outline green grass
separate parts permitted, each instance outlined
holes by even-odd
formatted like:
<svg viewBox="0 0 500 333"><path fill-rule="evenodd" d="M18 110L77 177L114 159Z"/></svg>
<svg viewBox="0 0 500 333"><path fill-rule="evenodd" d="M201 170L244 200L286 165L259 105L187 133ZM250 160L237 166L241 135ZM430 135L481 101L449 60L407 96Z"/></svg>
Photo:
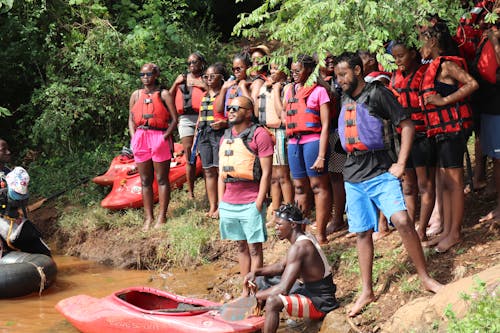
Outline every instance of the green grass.
<svg viewBox="0 0 500 333"><path fill-rule="evenodd" d="M445 311L445 315L449 321L447 332L459 333L478 332L500 332L500 289L498 285L491 291L487 290L485 282L476 278L475 283L474 291L471 295L462 293L461 298L468 303L469 308L464 318L458 318L449 304Z"/></svg>

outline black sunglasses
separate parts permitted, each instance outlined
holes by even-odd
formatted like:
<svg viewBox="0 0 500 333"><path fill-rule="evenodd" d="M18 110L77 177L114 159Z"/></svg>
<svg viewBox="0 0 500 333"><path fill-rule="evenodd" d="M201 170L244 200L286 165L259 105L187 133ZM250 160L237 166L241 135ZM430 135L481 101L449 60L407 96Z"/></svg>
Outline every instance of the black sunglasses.
<svg viewBox="0 0 500 333"><path fill-rule="evenodd" d="M198 64L199 62L199 60L192 60L194 61L189 61L188 60L187 65Z"/></svg>
<svg viewBox="0 0 500 333"><path fill-rule="evenodd" d="M249 108L244 107L237 105L230 105L228 106L227 107L227 112L232 113L237 112L241 109L245 109L248 110Z"/></svg>
<svg viewBox="0 0 500 333"><path fill-rule="evenodd" d="M139 77L145 77L143 76L151 77L153 76L153 72L148 72L144 73L139 73Z"/></svg>
<svg viewBox="0 0 500 333"><path fill-rule="evenodd" d="M222 74L205 74L207 75L203 75L202 78L205 80L212 79L212 80L219 76L220 75Z"/></svg>

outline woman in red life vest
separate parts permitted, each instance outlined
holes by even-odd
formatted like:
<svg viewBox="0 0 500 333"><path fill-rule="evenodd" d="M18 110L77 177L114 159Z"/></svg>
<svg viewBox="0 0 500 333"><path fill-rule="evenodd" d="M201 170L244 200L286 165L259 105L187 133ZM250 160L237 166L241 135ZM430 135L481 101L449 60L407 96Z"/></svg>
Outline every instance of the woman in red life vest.
<svg viewBox="0 0 500 333"><path fill-rule="evenodd" d="M196 132L196 136L198 139L197 148L200 154L205 177L205 186L209 203L209 210L205 215L215 219L219 217L218 210L218 194L217 190L218 178L219 154L219 147L221 139L224 133L224 129L227 128L227 119L223 113L219 113L215 111L215 100L222 98L220 92L224 80L227 76L227 71L223 64L219 62L208 67L203 77L203 79L209 88L201 100L200 109Z"/></svg>
<svg viewBox="0 0 500 333"><path fill-rule="evenodd" d="M419 105L419 90L422 79L428 65L422 65L420 55L417 49L407 47L404 42L396 41L392 48L392 54L398 68L392 75L389 87L405 110L410 113L415 127L415 135L410 155L408 159L402 184L405 201L411 222L415 222L418 194L420 193L421 202L420 207L420 223L418 231L419 238L423 241L427 240L426 231L435 202L435 182L436 156L431 142L426 134L425 117Z"/></svg>
<svg viewBox="0 0 500 333"><path fill-rule="evenodd" d="M220 93L223 98L217 99L215 104L216 112L227 116L227 106L231 105L231 101L236 97L241 96L245 96L251 98L251 93L250 86L252 82L247 74L247 70L252 66L252 62L250 56L247 52L243 52L234 56L232 66L233 75L222 86Z"/></svg>
<svg viewBox="0 0 500 333"><path fill-rule="evenodd" d="M194 133L198 116L201 99L207 88L206 83L203 81L202 76L206 67L206 62L204 56L198 52L194 52L187 58L188 72L179 75L174 82L170 89L170 93L173 97L179 118L178 130L182 146L188 159L191 155L191 149L194 139ZM186 166L186 176L189 196L194 199L195 162L191 161Z"/></svg>
<svg viewBox="0 0 500 333"><path fill-rule="evenodd" d="M131 143L135 161L141 178L142 193L145 215L145 221L143 230L148 230L153 220L153 182L155 173L158 184L159 196L159 214L156 220L155 228L161 227L165 222L170 196L169 173L173 147L172 134L177 125L177 115L173 101L168 91L160 87L157 81L160 71L157 65L150 63L143 65L139 75L144 88L133 92L130 98L129 106L130 110L129 121L129 130L132 138Z"/></svg>
<svg viewBox="0 0 500 333"><path fill-rule="evenodd" d="M445 23L439 22L430 27L421 34L423 45L420 52L424 59L432 58L432 61L425 73L420 88L420 104L424 112L427 130L427 136L434 140L435 144L440 185L442 190L443 220L444 229L441 235L426 243L426 245L436 245L436 252L444 252L461 241L461 226L464 209L463 174L463 158L466 147L467 138L472 126L472 112L466 100L474 91L478 89L478 84L468 72L464 59L457 56L458 50Z"/></svg>
<svg viewBox="0 0 500 333"><path fill-rule="evenodd" d="M286 147L287 143L284 122L282 118L283 104L282 105L283 89L287 79L287 75L278 64L270 64L270 74L267 78L265 83L261 87L255 104L255 117L259 119L259 123L267 127L274 136L275 140L270 191L272 200L270 207L273 214L268 224L273 224L275 217L275 213L283 202L286 204L293 202L293 190L288 163L287 151Z"/></svg>
<svg viewBox="0 0 500 333"><path fill-rule="evenodd" d="M326 235L326 226L331 216L331 196L329 178L327 167L328 141L331 107L329 95L325 88L314 83L308 86L305 85L313 71L316 65L312 57L301 54L292 65L291 70L294 83L285 96L284 113L286 120L286 133L288 137L288 159L295 191L295 200L303 211L307 214L309 210L309 193L312 188L316 210L317 236L320 243L324 244L328 242Z"/></svg>

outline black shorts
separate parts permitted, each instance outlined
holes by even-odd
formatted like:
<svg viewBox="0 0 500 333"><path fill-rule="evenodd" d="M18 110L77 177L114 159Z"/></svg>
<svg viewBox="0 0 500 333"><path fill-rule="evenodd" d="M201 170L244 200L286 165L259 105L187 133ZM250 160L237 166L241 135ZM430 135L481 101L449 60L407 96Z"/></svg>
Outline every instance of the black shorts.
<svg viewBox="0 0 500 333"><path fill-rule="evenodd" d="M455 134L447 134L436 137L436 142L435 144L438 167L443 168L462 168L464 164L464 156L466 145L467 137L461 133Z"/></svg>
<svg viewBox="0 0 500 333"><path fill-rule="evenodd" d="M202 163L202 168L207 169L213 167L218 167L219 161L219 151L220 141L225 131L223 130L214 131L210 129L204 129L199 137L197 149L198 149Z"/></svg>
<svg viewBox="0 0 500 333"><path fill-rule="evenodd" d="M406 168L413 169L419 167L427 167L431 168L436 167L437 163L436 147L432 139L428 138L424 135L420 134L416 134L408 160Z"/></svg>

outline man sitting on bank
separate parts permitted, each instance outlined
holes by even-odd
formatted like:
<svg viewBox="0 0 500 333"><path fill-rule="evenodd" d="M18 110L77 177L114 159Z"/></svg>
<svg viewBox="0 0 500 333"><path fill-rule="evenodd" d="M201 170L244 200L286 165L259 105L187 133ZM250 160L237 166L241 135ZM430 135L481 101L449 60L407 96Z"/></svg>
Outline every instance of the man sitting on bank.
<svg viewBox="0 0 500 333"><path fill-rule="evenodd" d="M290 316L314 319L321 319L329 312L339 306L335 297L336 286L333 282L330 266L315 237L303 231L303 226L310 223L303 215L299 208L295 205L287 204L280 207L276 214L276 233L280 240L287 239L291 244L285 258L280 262L257 269L247 274L243 283L250 286L255 285L259 289L255 296L259 302L265 302L265 318L264 333L275 332L279 325L279 313L284 307Z"/></svg>

